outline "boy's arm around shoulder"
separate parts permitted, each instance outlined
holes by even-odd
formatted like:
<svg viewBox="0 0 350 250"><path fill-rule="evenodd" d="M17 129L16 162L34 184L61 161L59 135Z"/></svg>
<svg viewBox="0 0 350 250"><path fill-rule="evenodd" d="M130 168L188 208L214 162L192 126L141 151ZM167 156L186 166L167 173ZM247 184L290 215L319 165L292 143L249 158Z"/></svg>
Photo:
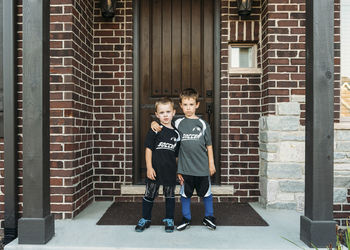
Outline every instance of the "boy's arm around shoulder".
<svg viewBox="0 0 350 250"><path fill-rule="evenodd" d="M214 175L216 171L214 160L213 149L212 145L208 145L207 148L208 157L209 169L210 176Z"/></svg>
<svg viewBox="0 0 350 250"><path fill-rule="evenodd" d="M156 121L152 121L151 125L151 129L156 133L160 132L162 130L162 126Z"/></svg>

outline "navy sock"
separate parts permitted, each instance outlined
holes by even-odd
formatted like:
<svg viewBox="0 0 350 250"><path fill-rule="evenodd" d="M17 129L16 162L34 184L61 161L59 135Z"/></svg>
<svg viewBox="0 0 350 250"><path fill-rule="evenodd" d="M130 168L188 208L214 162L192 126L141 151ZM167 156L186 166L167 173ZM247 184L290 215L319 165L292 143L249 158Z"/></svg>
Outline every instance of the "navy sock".
<svg viewBox="0 0 350 250"><path fill-rule="evenodd" d="M151 216L153 204L153 201L150 201L144 198L143 197L142 210L142 216L144 219L151 220Z"/></svg>
<svg viewBox="0 0 350 250"><path fill-rule="evenodd" d="M166 213L165 218L170 219L174 219L175 202L175 198L166 198L165 204L166 206Z"/></svg>
<svg viewBox="0 0 350 250"><path fill-rule="evenodd" d="M213 216L214 212L213 211L213 200L212 193L210 196L206 197L203 198L204 205L205 209L205 216Z"/></svg>
<svg viewBox="0 0 350 250"><path fill-rule="evenodd" d="M191 220L191 209L190 211L191 198L186 198L182 196L181 197L182 211L183 217L184 217L189 220Z"/></svg>

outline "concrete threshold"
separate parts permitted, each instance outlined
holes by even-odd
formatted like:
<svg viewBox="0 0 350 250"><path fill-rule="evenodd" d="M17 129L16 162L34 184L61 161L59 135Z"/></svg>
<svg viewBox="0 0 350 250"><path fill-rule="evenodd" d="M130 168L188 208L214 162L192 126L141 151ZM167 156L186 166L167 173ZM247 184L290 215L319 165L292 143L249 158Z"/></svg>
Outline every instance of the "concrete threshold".
<svg viewBox="0 0 350 250"><path fill-rule="evenodd" d="M301 249L310 249L299 239L300 221L300 213L290 210L266 209L262 208L258 203L252 203L253 208L266 220L269 226L265 227L249 226L218 226L216 231L211 231L203 226L194 226L181 232L165 233L163 226L153 226L141 233L134 232L134 225L128 226L97 226L96 223L112 202L94 202L75 218L67 220L55 220L55 236L45 245L19 245L17 239L5 246L5 250L78 250L133 250L137 249L141 250L160 249L221 249L267 249L272 250ZM301 247L300 248L281 237L284 237ZM137 222L139 218L135 218L135 223Z"/></svg>
<svg viewBox="0 0 350 250"><path fill-rule="evenodd" d="M121 188L121 194L124 195L143 195L145 192L145 185L122 185ZM233 195L234 193L234 189L233 185L212 185L211 187L213 195ZM174 193L179 194L180 189L180 185L176 185L176 189ZM159 189L159 194L162 195L163 193L163 189L161 186ZM193 192L196 194L196 191Z"/></svg>

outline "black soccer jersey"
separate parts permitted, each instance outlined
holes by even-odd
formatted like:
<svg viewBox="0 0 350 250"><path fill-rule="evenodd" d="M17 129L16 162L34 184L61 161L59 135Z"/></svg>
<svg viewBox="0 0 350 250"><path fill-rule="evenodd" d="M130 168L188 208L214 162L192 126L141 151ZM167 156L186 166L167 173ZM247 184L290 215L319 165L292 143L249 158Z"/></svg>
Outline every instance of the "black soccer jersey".
<svg viewBox="0 0 350 250"><path fill-rule="evenodd" d="M177 171L176 158L178 154L180 143L180 136L179 132L175 129L170 129L164 126L160 132L156 133L150 129L146 137L145 143L145 147L146 147L152 150L152 165L155 170L156 174L156 181L163 185L176 185L176 175Z"/></svg>

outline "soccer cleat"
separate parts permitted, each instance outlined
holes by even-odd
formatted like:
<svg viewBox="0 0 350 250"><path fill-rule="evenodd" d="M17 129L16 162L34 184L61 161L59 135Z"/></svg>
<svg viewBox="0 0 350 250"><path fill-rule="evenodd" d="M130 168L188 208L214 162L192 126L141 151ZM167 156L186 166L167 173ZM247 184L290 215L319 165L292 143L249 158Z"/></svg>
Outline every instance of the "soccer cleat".
<svg viewBox="0 0 350 250"><path fill-rule="evenodd" d="M215 217L211 216L205 216L203 219L203 225L207 226L209 229L214 230L216 229L215 219L216 221Z"/></svg>
<svg viewBox="0 0 350 250"><path fill-rule="evenodd" d="M184 230L185 229L190 227L191 220L186 219L188 218L183 217L182 222L181 224L177 226L177 230L180 231Z"/></svg>
<svg viewBox="0 0 350 250"><path fill-rule="evenodd" d="M174 230L174 220L172 219L164 219L163 221L165 224L165 231L170 233L171 232L175 231Z"/></svg>
<svg viewBox="0 0 350 250"><path fill-rule="evenodd" d="M147 220L143 218L141 218L138 222L138 223L135 228L135 231L138 232L142 232L147 228L149 228L151 224L151 220Z"/></svg>

